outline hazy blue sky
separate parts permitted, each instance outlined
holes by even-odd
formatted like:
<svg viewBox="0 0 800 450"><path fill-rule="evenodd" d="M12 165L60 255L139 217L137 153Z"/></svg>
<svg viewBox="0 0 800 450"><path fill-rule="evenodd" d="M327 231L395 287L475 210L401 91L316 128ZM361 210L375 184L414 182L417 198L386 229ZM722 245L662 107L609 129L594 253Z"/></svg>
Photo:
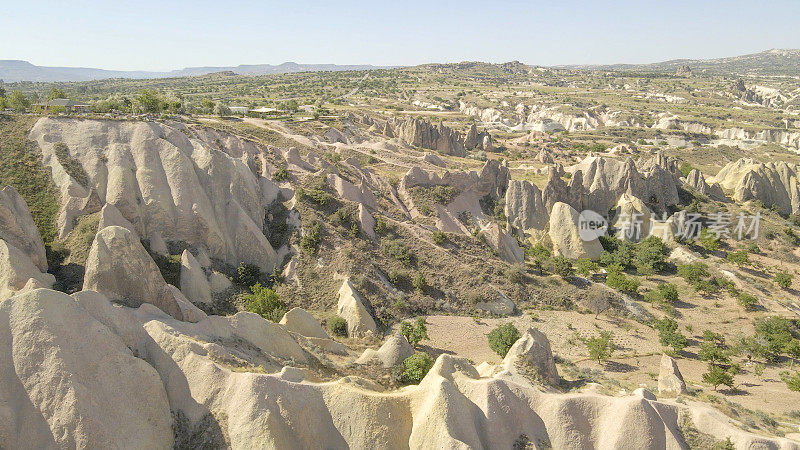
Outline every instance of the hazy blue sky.
<svg viewBox="0 0 800 450"><path fill-rule="evenodd" d="M473 60L496 62L519 60L526 63L548 65L583 63L652 62L676 58L707 58L752 53L772 48L800 48L800 1L670 1L476 1L397 0L392 2L343 0L337 1L167 1L140 0L131 2L0 0L0 59L24 59L38 65L95 67L113 69L165 70L204 65L219 66L283 62L396 65Z"/></svg>

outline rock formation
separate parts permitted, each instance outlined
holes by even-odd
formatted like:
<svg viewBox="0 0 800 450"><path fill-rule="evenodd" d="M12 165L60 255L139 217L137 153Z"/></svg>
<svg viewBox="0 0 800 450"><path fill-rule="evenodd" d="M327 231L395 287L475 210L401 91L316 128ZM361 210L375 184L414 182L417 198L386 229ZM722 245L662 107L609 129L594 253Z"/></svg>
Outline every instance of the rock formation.
<svg viewBox="0 0 800 450"><path fill-rule="evenodd" d="M597 259L602 251L602 247L597 237L588 240L584 240L579 233L579 214L573 207L561 202L557 202L553 206L550 216L549 225L549 235L553 248L554 255L562 255L571 259L577 259L584 258Z"/></svg>
<svg viewBox="0 0 800 450"><path fill-rule="evenodd" d="M510 180L506 192L504 209L510 231L522 237L528 230L542 230L546 228L548 223L548 212L542 200L542 195L537 186L527 181L521 180Z"/></svg>
<svg viewBox="0 0 800 450"><path fill-rule="evenodd" d="M42 273L39 269L27 255L15 247L0 238L0 302L18 292L27 290L38 287L52 287L56 280L53 275L46 273Z"/></svg>
<svg viewBox="0 0 800 450"><path fill-rule="evenodd" d="M682 376L673 358L665 354L661 358L659 375L658 380L658 389L659 395L670 396L677 396L686 392L686 386Z"/></svg>
<svg viewBox="0 0 800 450"><path fill-rule="evenodd" d="M401 363L407 358L414 354L414 350L405 337L398 333L394 333L389 336L381 347L377 351L372 349L367 348L356 361L357 364L380 364L387 369Z"/></svg>
<svg viewBox="0 0 800 450"><path fill-rule="evenodd" d="M127 229L113 225L97 232L85 264L86 268L83 287L87 290L93 290L102 293L111 299L132 307L147 303L154 305L166 313L180 320L187 316L197 314L196 308L175 289L171 289L164 280L158 268L137 238Z"/></svg>
<svg viewBox="0 0 800 450"><path fill-rule="evenodd" d="M193 303L208 305L212 303L211 287L209 282L201 265L193 255L188 250L184 250L181 256L180 285L180 290L187 299Z"/></svg>
<svg viewBox="0 0 800 450"><path fill-rule="evenodd" d="M264 272L271 272L277 256L262 231L264 223L264 207L268 205L265 187L273 183L264 177L258 163L264 150L252 143L231 135L200 127L191 128L179 123L170 123L82 120L47 117L37 121L30 133L30 138L40 145L45 165L52 170L55 183L62 193L62 204L58 224L61 237L71 230L74 218L81 214L97 211L105 203L114 205L125 218L134 225L139 236L148 239L157 231L166 241L181 240L192 246L206 248L210 255L234 265L245 262L259 265ZM86 173L90 186L80 186L65 170L54 153L57 142L65 145L71 156L79 162Z"/></svg>
<svg viewBox="0 0 800 450"><path fill-rule="evenodd" d="M26 203L17 191L12 186L6 186L0 192L0 239L24 253L41 272L46 272L48 268L44 244Z"/></svg>
<svg viewBox="0 0 800 450"><path fill-rule="evenodd" d="M714 179L724 189L733 192L733 199L739 202L757 200L761 202L767 207L775 206L782 214L795 214L800 213L800 186L798 182L798 173L800 173L800 167L782 161L765 163L760 163L748 158L742 158L725 166L719 171Z"/></svg>
<svg viewBox="0 0 800 450"><path fill-rule="evenodd" d="M722 188L718 183L708 184L703 175L698 169L692 169L689 173L686 178L685 184L697 192L713 200L720 201L724 201L726 197Z"/></svg>
<svg viewBox="0 0 800 450"><path fill-rule="evenodd" d="M638 242L650 235L653 218L649 209L641 200L631 195L625 194L621 195L615 207L615 222L613 226L617 231L615 236L621 240L632 242Z"/></svg>
<svg viewBox="0 0 800 450"><path fill-rule="evenodd" d="M546 336L540 331L530 327L521 338L519 338L509 350L502 362L502 366L505 370L521 372L528 372L524 369L532 370L535 377L541 382L554 386L558 386L559 378L549 342Z"/></svg>
<svg viewBox="0 0 800 450"><path fill-rule="evenodd" d="M283 317L280 322L288 330L292 332L297 333L303 336L324 339L330 339L329 335L315 318L305 310L301 308L295 307L288 311Z"/></svg>
<svg viewBox="0 0 800 450"><path fill-rule="evenodd" d="M361 295L355 289L349 279L345 279L338 293L337 314L346 320L348 331L348 336L355 337L365 337L373 335L377 330L376 325L371 315L364 305L365 301Z"/></svg>

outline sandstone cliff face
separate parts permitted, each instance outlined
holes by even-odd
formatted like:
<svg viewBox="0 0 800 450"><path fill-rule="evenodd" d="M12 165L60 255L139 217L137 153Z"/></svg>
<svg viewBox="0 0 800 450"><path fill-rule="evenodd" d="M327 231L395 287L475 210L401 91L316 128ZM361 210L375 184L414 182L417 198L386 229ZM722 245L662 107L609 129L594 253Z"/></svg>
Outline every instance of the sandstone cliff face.
<svg viewBox="0 0 800 450"><path fill-rule="evenodd" d="M137 238L127 229L117 226L110 226L99 231L96 235L85 264L84 289L97 291L123 304L134 307L146 303L154 305L163 311L180 320L187 320L204 316L176 289L165 282L158 268Z"/></svg>
<svg viewBox="0 0 800 450"><path fill-rule="evenodd" d="M558 202L553 205L550 217L549 226L549 236L553 246L553 251L555 255L562 255L571 259L579 259L584 258L597 259L602 251L602 247L599 241L596 237L592 239L584 240L579 233L579 214L574 208L564 203Z"/></svg>
<svg viewBox="0 0 800 450"><path fill-rule="evenodd" d="M783 214L795 214L800 212L800 184L798 184L798 175L800 168L796 165L779 162L760 163L748 158L744 158L728 164L720 170L714 179L725 189L733 192L733 199L740 202L751 200L759 200L767 207L775 206Z"/></svg>
<svg viewBox="0 0 800 450"><path fill-rule="evenodd" d="M25 201L13 187L8 186L0 190L0 238L24 253L36 266L42 272L46 272L48 267L44 244Z"/></svg>
<svg viewBox="0 0 800 450"><path fill-rule="evenodd" d="M538 230L542 230L546 228L548 221L548 212L542 200L542 195L537 186L527 181L515 180L511 180L508 185L505 198L505 212L510 230L517 233L518 235L532 229Z"/></svg>
<svg viewBox="0 0 800 450"><path fill-rule="evenodd" d="M186 445L228 446L235 448L374 448L376 443L385 448L509 448L522 441L560 448L683 448L678 415L686 415L699 430L722 440L728 437L740 448L799 448L797 444L784 438L766 438L734 428L726 417L708 408L656 401L649 393L612 397L589 393L562 394L547 386L558 378L545 337L533 329L517 342L503 363L482 374L466 359L442 354L420 384L389 393L376 392L368 381L353 377L322 383L309 379L309 357L286 329L247 312L228 317L209 317L195 324L177 321L147 303L136 309L113 306L102 294L86 291L69 296L49 290L39 290L14 297L0 304L0 395L13 406L0 410L0 440L10 448L117 447L150 449ZM264 358L263 373L244 371L238 365L249 354ZM173 436L171 412L177 419Z"/></svg>
<svg viewBox="0 0 800 450"><path fill-rule="evenodd" d="M58 226L62 237L71 230L74 216L99 210L105 202L114 205L126 220L132 223L141 239L149 239L157 233L167 241L184 241L192 246L206 249L210 255L234 265L242 261L259 265L265 271L271 271L277 255L262 232L264 224L264 207L271 201L266 193L278 190L263 175L262 149L249 142L211 130L191 128L176 123L172 124L41 118L30 131L30 138L38 143L43 153L44 163L52 169L54 180L62 194L62 208ZM55 154L55 144L65 145L71 156L85 169L89 186L82 186L66 172Z"/></svg>
<svg viewBox="0 0 800 450"><path fill-rule="evenodd" d="M693 169L689 173L686 178L685 184L699 193L713 200L724 201L726 197L721 187L718 183L708 184L703 175L698 169Z"/></svg>

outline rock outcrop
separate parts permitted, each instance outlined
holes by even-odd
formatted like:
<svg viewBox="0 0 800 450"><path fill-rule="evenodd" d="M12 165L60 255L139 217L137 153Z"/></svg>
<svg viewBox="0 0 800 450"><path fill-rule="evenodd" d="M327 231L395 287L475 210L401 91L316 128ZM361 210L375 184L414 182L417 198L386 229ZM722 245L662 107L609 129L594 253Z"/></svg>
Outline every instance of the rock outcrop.
<svg viewBox="0 0 800 450"><path fill-rule="evenodd" d="M358 364L380 364L387 369L401 363L407 358L414 354L414 350L405 337L398 333L393 333L388 337L384 343L378 350L366 349L362 354L355 362Z"/></svg>
<svg viewBox="0 0 800 450"><path fill-rule="evenodd" d="M463 138L458 132L442 124L433 125L424 119L409 117L397 127L395 134L407 144L426 149L435 150L447 155L460 156L466 156Z"/></svg>
<svg viewBox="0 0 800 450"><path fill-rule="evenodd" d="M515 238L507 233L499 224L492 222L482 230L487 242L503 261L510 263L520 263L524 261L524 252Z"/></svg>
<svg viewBox="0 0 800 450"><path fill-rule="evenodd" d="M615 207L615 222L613 226L617 231L615 236L621 240L632 242L637 242L651 235L652 218L650 210L641 200L633 196L624 193L619 199Z"/></svg>
<svg viewBox="0 0 800 450"><path fill-rule="evenodd" d="M284 327L247 312L228 317L210 316L197 323L180 322L147 303L136 309L112 306L103 295L86 290L72 296L40 289L0 303L0 396L10 407L0 410L0 440L10 448L108 447L143 448L168 448L174 445L245 448L373 448L376 444L388 448L509 448L521 442L560 448L682 448L680 417L687 417L691 425L719 440L729 437L738 447L797 449L799 445L789 439L763 437L735 428L726 417L708 408L656 401L645 392L630 396L613 397L590 393L560 393L538 386L558 379L545 337L530 331L514 345L496 374L481 376L467 359L441 354L420 384L389 393L378 392L373 383L352 376L333 381L315 382L309 368L314 363ZM259 362L261 370L251 371L247 357Z"/></svg>
<svg viewBox="0 0 800 450"><path fill-rule="evenodd" d="M659 375L658 380L658 389L659 395L670 396L675 396L686 393L686 386L682 376L673 358L665 354L661 358Z"/></svg>
<svg viewBox="0 0 800 450"><path fill-rule="evenodd" d="M514 372L520 372L528 374L532 373L537 380L553 386L557 386L559 381L559 377L548 339L542 332L534 328L530 328L511 347L502 362L502 367L506 370Z"/></svg>
<svg viewBox="0 0 800 450"><path fill-rule="evenodd" d="M72 229L74 217L99 210L106 203L114 205L125 219L135 226L138 236L148 239L156 232L167 241L183 241L194 247L206 248L211 256L237 266L242 261L258 265L265 272L270 272L276 261L276 253L263 233L265 209L272 200L269 195L277 191L266 177L264 149L238 137L203 127L191 127L178 123L83 120L45 117L37 121L29 134L42 150L44 164L52 171L55 184L61 191L61 211L58 222L60 236L65 236ZM58 160L55 149L56 145L63 145L71 157L79 163L86 174L89 186L82 186L69 175Z"/></svg>
<svg viewBox="0 0 800 450"><path fill-rule="evenodd" d="M721 201L727 200L722 188L718 183L708 184L703 175L698 169L692 169L689 173L686 178L685 184L697 192L707 197L712 200Z"/></svg>
<svg viewBox="0 0 800 450"><path fill-rule="evenodd" d="M365 337L372 336L377 330L374 320L365 306L365 301L353 286L349 279L345 279L338 293L337 314L346 320L348 331L348 336L355 337Z"/></svg>
<svg viewBox="0 0 800 450"><path fill-rule="evenodd" d="M522 237L526 233L532 230L544 230L548 224L548 212L542 200L542 195L537 186L527 181L521 180L510 180L505 195L505 204L504 209L510 231Z"/></svg>
<svg viewBox="0 0 800 450"><path fill-rule="evenodd" d="M210 284L201 265L191 252L184 250L181 256L180 285L180 289L182 293L191 303L209 305L212 303L212 293Z"/></svg>
<svg viewBox="0 0 800 450"><path fill-rule="evenodd" d="M301 308L295 307L285 313L279 324L286 326L287 331L288 330L306 337L310 337L322 339L330 339L329 335L315 318L305 310Z"/></svg>
<svg viewBox="0 0 800 450"><path fill-rule="evenodd" d="M97 291L127 306L136 307L144 303L152 304L178 320L184 320L184 310L196 315L196 308L176 289L170 289L153 260L136 237L127 229L115 225L98 231L90 250L85 265L84 289Z"/></svg>
<svg viewBox="0 0 800 450"><path fill-rule="evenodd" d="M54 276L48 273L42 273L29 257L29 256L0 238L0 302L5 299L10 297L16 293L38 287L52 287L56 281Z"/></svg>
<svg viewBox="0 0 800 450"><path fill-rule="evenodd" d="M127 229L132 232L136 236L138 236L135 226L123 216L115 206L107 203L103 207L100 212L100 216L97 228L99 230L111 226L119 226Z"/></svg>
<svg viewBox="0 0 800 450"><path fill-rule="evenodd" d="M602 251L602 247L597 237L586 240L583 239L579 233L579 214L573 207L561 202L557 202L553 206L550 216L549 225L549 235L553 248L554 255L562 255L571 259L577 259L584 258L597 259Z"/></svg>
<svg viewBox="0 0 800 450"><path fill-rule="evenodd" d="M7 186L0 190L0 239L24 253L41 272L46 272L48 268L44 244L25 201L13 187Z"/></svg>
<svg viewBox="0 0 800 450"><path fill-rule="evenodd" d="M798 184L798 175L800 171L800 167L782 161L765 163L760 163L747 157L725 165L717 174L714 181L718 182L723 189L733 192L732 198L739 202L757 200L761 202L767 207L776 207L780 213L788 215L800 213L800 184Z"/></svg>
<svg viewBox="0 0 800 450"><path fill-rule="evenodd" d="M40 289L18 295L0 303L0 397L4 406L0 411L0 440L5 448L170 448L173 443L172 419L168 397L158 372L144 360L134 356L124 340L90 315L71 297L56 291Z"/></svg>

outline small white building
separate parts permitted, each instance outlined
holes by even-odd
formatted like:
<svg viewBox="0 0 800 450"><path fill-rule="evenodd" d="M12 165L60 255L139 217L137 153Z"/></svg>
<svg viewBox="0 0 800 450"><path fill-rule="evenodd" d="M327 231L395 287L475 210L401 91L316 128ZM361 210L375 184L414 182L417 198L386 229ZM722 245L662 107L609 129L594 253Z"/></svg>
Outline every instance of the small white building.
<svg viewBox="0 0 800 450"><path fill-rule="evenodd" d="M244 106L230 106L229 108L232 114L239 114L243 115L247 113L249 110L249 108Z"/></svg>

